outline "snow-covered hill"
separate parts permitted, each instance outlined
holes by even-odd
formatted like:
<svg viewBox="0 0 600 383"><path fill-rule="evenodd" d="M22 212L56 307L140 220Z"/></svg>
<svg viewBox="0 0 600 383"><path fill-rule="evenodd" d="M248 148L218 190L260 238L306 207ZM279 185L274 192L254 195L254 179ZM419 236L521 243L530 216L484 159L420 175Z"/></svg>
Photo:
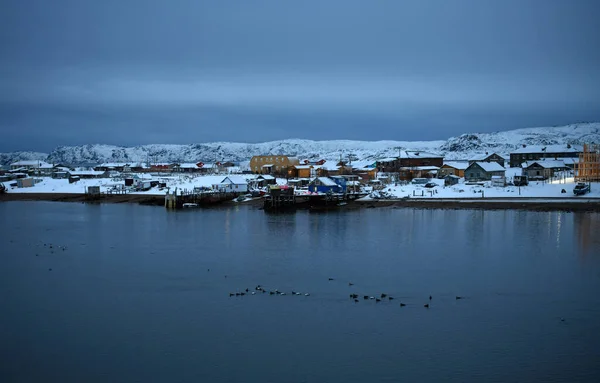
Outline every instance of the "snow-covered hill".
<svg viewBox="0 0 600 383"><path fill-rule="evenodd" d="M319 141L292 139L254 144L223 142L183 145L164 145L158 144L129 147L106 145L60 146L47 155L42 153L20 152L0 154L0 163L5 165L15 161L29 159L43 159L51 163L59 163L76 165L106 162L145 162L248 161L253 155L270 154L284 154L297 156L302 158L334 160L353 154L359 159L366 160L397 156L399 149L427 151L442 154L448 159L466 159L484 152L495 152L506 154L524 144L530 145L577 144L600 142L600 123L583 123L557 127L529 128L490 133L469 133L443 141L424 141L416 142L394 141L355 141L343 140Z"/></svg>
<svg viewBox="0 0 600 383"><path fill-rule="evenodd" d="M7 165L11 163L19 161L34 160L44 160L48 157L47 153L32 152L26 151L17 151L19 152L0 153L0 165Z"/></svg>

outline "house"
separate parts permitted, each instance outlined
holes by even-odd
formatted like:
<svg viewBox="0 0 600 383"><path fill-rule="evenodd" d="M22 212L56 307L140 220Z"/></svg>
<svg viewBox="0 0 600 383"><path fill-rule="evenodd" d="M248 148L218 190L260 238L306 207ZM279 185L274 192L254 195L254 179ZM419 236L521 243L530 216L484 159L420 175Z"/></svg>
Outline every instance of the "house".
<svg viewBox="0 0 600 383"><path fill-rule="evenodd" d="M269 174L286 173L292 166L299 165L299 161L298 158L285 155L261 155L259 156L253 156L250 161L249 165L252 172L256 174Z"/></svg>
<svg viewBox="0 0 600 383"><path fill-rule="evenodd" d="M83 170L71 170L69 171L68 172L68 178L90 179L97 178L108 178L109 176L108 171Z"/></svg>
<svg viewBox="0 0 600 383"><path fill-rule="evenodd" d="M346 178L338 175L339 176L334 176L328 177L331 179L337 184L340 186L341 190L340 192L344 192L345 193L347 189L347 182L348 182Z"/></svg>
<svg viewBox="0 0 600 383"><path fill-rule="evenodd" d="M437 155L432 153L421 151L406 151L399 157L400 163L400 167L409 167L430 166L441 167L443 164L443 156Z"/></svg>
<svg viewBox="0 0 600 383"><path fill-rule="evenodd" d="M227 192L246 193L248 190L248 183L246 178L239 176L230 175L224 178L220 183L213 186L221 192Z"/></svg>
<svg viewBox="0 0 600 383"><path fill-rule="evenodd" d="M521 164L522 170L522 175L527 176L531 180L544 180L553 177L556 172L563 171L567 170L568 168L562 160L545 160L532 161L528 161Z"/></svg>
<svg viewBox="0 0 600 383"><path fill-rule="evenodd" d="M311 178L316 176L317 175L317 171L320 167L321 166L309 165L296 165L289 168L292 170L292 176L299 178Z"/></svg>
<svg viewBox="0 0 600 383"><path fill-rule="evenodd" d="M254 181L260 186L273 185L277 184L276 183L276 179L274 176L270 175L258 175L260 176L256 177Z"/></svg>
<svg viewBox="0 0 600 383"><path fill-rule="evenodd" d="M327 177L317 177L310 182L307 189L311 192L327 193L331 192L335 193L339 193L343 192L342 187L331 178Z"/></svg>
<svg viewBox="0 0 600 383"><path fill-rule="evenodd" d="M93 170L100 171L107 171L128 172L139 172L144 171L145 167L142 163L103 163L93 167Z"/></svg>
<svg viewBox="0 0 600 383"><path fill-rule="evenodd" d="M150 164L149 168L145 169L146 171L155 172L171 172L181 164L173 163L153 163L155 164Z"/></svg>
<svg viewBox="0 0 600 383"><path fill-rule="evenodd" d="M371 161L365 160L367 161L355 161L351 166L352 174L357 175L362 182L366 183L377 178L377 174L378 170L376 161Z"/></svg>
<svg viewBox="0 0 600 383"><path fill-rule="evenodd" d="M37 172L42 168L46 169L48 168L52 169L53 165L39 160L20 161L16 162L10 164L10 171L18 170L26 172L32 171Z"/></svg>
<svg viewBox="0 0 600 383"><path fill-rule="evenodd" d="M505 161L506 159L502 156L496 153L491 153L490 155L487 151L485 154L482 154L469 159L469 165L473 163L474 162L495 162L499 164L500 166L505 167Z"/></svg>
<svg viewBox="0 0 600 383"><path fill-rule="evenodd" d="M397 172L403 173L403 168L424 167L433 166L439 169L443 164L443 156L423 151L413 151L407 150L399 153L399 157L391 158L385 158L377 161L377 167L380 172L388 173Z"/></svg>
<svg viewBox="0 0 600 383"><path fill-rule="evenodd" d="M470 182L477 181L488 181L492 179L492 176L500 176L505 177L505 168L501 166L495 162L474 162L468 166L465 170L465 180Z"/></svg>
<svg viewBox="0 0 600 383"><path fill-rule="evenodd" d="M545 158L550 159L573 158L578 158L583 149L579 146L575 145L530 145L532 146L524 145L522 147L510 153L510 167L520 167L523 162L530 161L536 161Z"/></svg>
<svg viewBox="0 0 600 383"><path fill-rule="evenodd" d="M465 161L448 161L443 164L440 168L437 173L439 178L444 178L449 175L453 175L459 177L464 177L464 173L469 165L469 163Z"/></svg>

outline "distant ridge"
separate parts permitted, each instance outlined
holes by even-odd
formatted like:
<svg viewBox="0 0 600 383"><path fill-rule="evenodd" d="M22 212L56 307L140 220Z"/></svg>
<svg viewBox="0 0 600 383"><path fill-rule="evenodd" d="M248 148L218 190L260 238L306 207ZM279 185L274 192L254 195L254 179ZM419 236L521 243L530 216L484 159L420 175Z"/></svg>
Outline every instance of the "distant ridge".
<svg viewBox="0 0 600 383"><path fill-rule="evenodd" d="M379 158L397 156L399 149L427 151L442 154L449 160L464 159L486 152L495 152L506 154L523 145L578 145L591 142L600 142L600 122L571 124L565 126L528 128L490 133L468 133L443 141L359 141L341 140L319 141L296 139L291 139L252 144L244 143L221 142L181 145L154 144L130 147L97 144L77 146L59 146L50 153L22 152L0 153L0 164L5 165L21 160L44 160L48 162L78 165L108 162L181 162L212 161L248 161L253 155L282 153L303 158L335 160L352 154L361 160L374 160Z"/></svg>

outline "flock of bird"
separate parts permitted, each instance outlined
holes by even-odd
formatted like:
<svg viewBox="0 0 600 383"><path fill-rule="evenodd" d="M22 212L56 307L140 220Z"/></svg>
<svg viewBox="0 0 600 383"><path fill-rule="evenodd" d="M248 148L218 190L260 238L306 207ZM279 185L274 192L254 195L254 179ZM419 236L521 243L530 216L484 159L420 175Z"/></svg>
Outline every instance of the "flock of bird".
<svg viewBox="0 0 600 383"><path fill-rule="evenodd" d="M269 290L258 284L252 291L248 288L241 291L229 293L229 297L261 294L278 295L287 295L287 293L277 289ZM374 295L362 295L363 300L372 300L378 303L385 300L392 301L396 298L386 293L381 293L376 296ZM360 295L352 292L348 297L356 303L360 303ZM292 290L290 295L302 296L310 296L310 293L304 293ZM424 308L429 308L433 298L430 294L429 297L428 302L423 305ZM398 306L403 307L407 306L407 303L400 302ZM461 296L455 296L456 301L464 298ZM348 284L350 287L354 285L351 281ZM329 281L334 281L334 278L328 278Z"/></svg>

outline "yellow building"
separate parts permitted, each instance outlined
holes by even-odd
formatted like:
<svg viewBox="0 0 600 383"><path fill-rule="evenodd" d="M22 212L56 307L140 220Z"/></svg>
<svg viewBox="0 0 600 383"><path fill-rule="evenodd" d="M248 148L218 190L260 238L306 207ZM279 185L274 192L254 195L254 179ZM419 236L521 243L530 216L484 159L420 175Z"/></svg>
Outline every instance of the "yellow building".
<svg viewBox="0 0 600 383"><path fill-rule="evenodd" d="M291 157L284 155L264 155L260 156L253 156L250 161L250 168L253 173L260 174L274 174L280 173L287 172L290 167L297 165L299 165L299 160L295 157Z"/></svg>

